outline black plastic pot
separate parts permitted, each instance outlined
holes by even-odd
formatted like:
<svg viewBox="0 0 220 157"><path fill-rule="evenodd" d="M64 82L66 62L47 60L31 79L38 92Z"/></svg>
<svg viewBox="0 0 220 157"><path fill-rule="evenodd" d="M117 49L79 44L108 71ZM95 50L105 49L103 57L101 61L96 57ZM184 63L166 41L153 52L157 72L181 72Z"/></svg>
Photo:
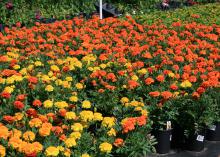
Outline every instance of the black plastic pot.
<svg viewBox="0 0 220 157"><path fill-rule="evenodd" d="M174 149L182 149L184 146L184 130L177 122L173 122L172 125L173 126L172 135L171 148Z"/></svg>
<svg viewBox="0 0 220 157"><path fill-rule="evenodd" d="M216 124L211 127L207 129L206 135L206 139L209 141L220 141L220 122L216 123L214 123Z"/></svg>
<svg viewBox="0 0 220 157"><path fill-rule="evenodd" d="M157 141L156 148L157 153L162 154L164 154L169 153L171 144L172 136L172 131L171 129L169 130L162 130L164 131L158 130L154 131L154 133L153 133Z"/></svg>
<svg viewBox="0 0 220 157"><path fill-rule="evenodd" d="M204 150L205 140L205 131L203 132L202 133L189 136L186 140L185 147L186 150L192 151L199 152L203 150Z"/></svg>
<svg viewBox="0 0 220 157"><path fill-rule="evenodd" d="M4 25L2 24L0 24L0 31L1 33L4 29Z"/></svg>

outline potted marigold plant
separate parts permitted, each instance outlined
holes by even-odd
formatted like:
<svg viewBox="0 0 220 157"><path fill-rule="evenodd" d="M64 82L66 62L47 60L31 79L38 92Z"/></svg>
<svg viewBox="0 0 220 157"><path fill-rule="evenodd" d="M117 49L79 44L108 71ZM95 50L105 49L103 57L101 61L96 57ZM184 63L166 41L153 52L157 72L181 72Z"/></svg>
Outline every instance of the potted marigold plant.
<svg viewBox="0 0 220 157"><path fill-rule="evenodd" d="M186 97L186 96L179 99L179 102L175 103L178 108L180 114L178 116L177 121L183 130L184 132L184 140L183 138L184 147L186 150L195 151L201 151L204 149L205 137L205 133L206 127L211 125L213 120L212 119L212 115L215 111L213 108L212 103L212 99L205 95L202 95L200 98L194 99L191 97Z"/></svg>
<svg viewBox="0 0 220 157"><path fill-rule="evenodd" d="M153 105L151 108L150 114L150 118L153 122L153 126L152 131L157 141L156 148L157 153L162 154L168 153L170 151L172 136L172 122L175 120L178 113L177 110L177 108L173 107L173 102L170 100L166 100L164 99L157 104L158 105Z"/></svg>
<svg viewBox="0 0 220 157"><path fill-rule="evenodd" d="M219 91L217 88L216 90L212 89L213 90L209 91L208 95L212 101L210 105L213 107L211 109L215 111L213 113L212 111L211 119L212 117L212 122L210 126L208 126L206 133L206 137L208 141L220 141L220 98L216 96L219 92Z"/></svg>

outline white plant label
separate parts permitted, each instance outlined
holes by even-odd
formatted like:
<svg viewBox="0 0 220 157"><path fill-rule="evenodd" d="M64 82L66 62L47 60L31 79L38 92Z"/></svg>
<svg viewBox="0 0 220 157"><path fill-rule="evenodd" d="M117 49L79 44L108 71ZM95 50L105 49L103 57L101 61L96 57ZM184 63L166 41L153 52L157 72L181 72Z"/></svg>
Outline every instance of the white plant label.
<svg viewBox="0 0 220 157"><path fill-rule="evenodd" d="M196 140L202 142L204 141L204 136L200 135L198 135Z"/></svg>
<svg viewBox="0 0 220 157"><path fill-rule="evenodd" d="M211 125L213 126L210 126L209 130L211 130L215 131L216 129L216 125Z"/></svg>
<svg viewBox="0 0 220 157"><path fill-rule="evenodd" d="M171 128L171 121L167 121L167 130L170 130Z"/></svg>
<svg viewBox="0 0 220 157"><path fill-rule="evenodd" d="M172 135L170 135L170 141L172 141Z"/></svg>

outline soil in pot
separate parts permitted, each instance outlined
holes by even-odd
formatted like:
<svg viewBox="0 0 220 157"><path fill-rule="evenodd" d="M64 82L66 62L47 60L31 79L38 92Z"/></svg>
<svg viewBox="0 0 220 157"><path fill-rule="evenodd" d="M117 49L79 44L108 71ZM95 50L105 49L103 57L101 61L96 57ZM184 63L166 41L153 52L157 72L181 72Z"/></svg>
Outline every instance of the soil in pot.
<svg viewBox="0 0 220 157"><path fill-rule="evenodd" d="M157 141L156 148L157 153L162 154L164 154L169 153L171 144L172 136L172 131L171 129L169 130L162 130L164 131L158 130L154 131L154 133L153 133Z"/></svg>
<svg viewBox="0 0 220 157"><path fill-rule="evenodd" d="M206 135L206 139L209 141L220 141L220 122L216 123L216 124L211 126L211 127L207 129Z"/></svg>

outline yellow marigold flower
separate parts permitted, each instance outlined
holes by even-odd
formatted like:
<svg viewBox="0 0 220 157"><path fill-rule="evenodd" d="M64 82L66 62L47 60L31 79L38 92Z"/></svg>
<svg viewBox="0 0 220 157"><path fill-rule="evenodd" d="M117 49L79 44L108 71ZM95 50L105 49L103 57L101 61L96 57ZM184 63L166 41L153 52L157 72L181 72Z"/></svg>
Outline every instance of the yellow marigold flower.
<svg viewBox="0 0 220 157"><path fill-rule="evenodd" d="M95 68L91 67L86 68L90 71L94 71L94 69Z"/></svg>
<svg viewBox="0 0 220 157"><path fill-rule="evenodd" d="M120 102L124 104L124 103L128 103L129 101L130 100L126 97L122 97L120 101Z"/></svg>
<svg viewBox="0 0 220 157"><path fill-rule="evenodd" d="M63 81L59 79L58 78L55 82L55 83L58 87L58 85L63 85Z"/></svg>
<svg viewBox="0 0 220 157"><path fill-rule="evenodd" d="M63 87L66 88L70 88L71 86L71 82L65 81L63 81L62 84Z"/></svg>
<svg viewBox="0 0 220 157"><path fill-rule="evenodd" d="M172 72L171 72L167 75L172 78L176 75Z"/></svg>
<svg viewBox="0 0 220 157"><path fill-rule="evenodd" d="M6 153L6 150L4 146L0 145L0 157L5 157Z"/></svg>
<svg viewBox="0 0 220 157"><path fill-rule="evenodd" d="M34 67L34 65L30 64L27 68L28 71L32 71Z"/></svg>
<svg viewBox="0 0 220 157"><path fill-rule="evenodd" d="M9 134L8 128L4 126L0 126L0 139L2 139L2 138L6 140L8 138Z"/></svg>
<svg viewBox="0 0 220 157"><path fill-rule="evenodd" d="M19 72L20 74L25 75L27 74L27 69L26 68L22 68Z"/></svg>
<svg viewBox="0 0 220 157"><path fill-rule="evenodd" d="M8 145L12 146L14 149L19 149L17 148L21 147L22 140L20 138L16 137L11 137L8 142Z"/></svg>
<svg viewBox="0 0 220 157"><path fill-rule="evenodd" d="M112 144L111 144L107 142L103 142L105 143L101 143L99 147L100 151L106 153L110 153L112 149Z"/></svg>
<svg viewBox="0 0 220 157"><path fill-rule="evenodd" d="M4 88L4 92L12 93L14 90L15 89L10 86L8 86Z"/></svg>
<svg viewBox="0 0 220 157"><path fill-rule="evenodd" d="M37 61L33 64L37 67L43 66L43 65L41 61Z"/></svg>
<svg viewBox="0 0 220 157"><path fill-rule="evenodd" d="M54 75L53 71L49 71L48 74L49 77L52 77Z"/></svg>
<svg viewBox="0 0 220 157"><path fill-rule="evenodd" d="M54 65L53 64L50 68L51 70L55 72L59 72L60 70L58 66Z"/></svg>
<svg viewBox="0 0 220 157"><path fill-rule="evenodd" d="M139 105L139 102L134 100L132 101L131 101L130 105L136 107Z"/></svg>
<svg viewBox="0 0 220 157"><path fill-rule="evenodd" d="M94 113L94 121L102 121L103 119L103 117L101 113Z"/></svg>
<svg viewBox="0 0 220 157"><path fill-rule="evenodd" d="M80 156L82 157L90 157L90 155L86 153L85 153Z"/></svg>
<svg viewBox="0 0 220 157"><path fill-rule="evenodd" d="M72 138L67 138L64 143L65 143L65 145L69 148L75 146L76 146L76 142L75 138L70 137Z"/></svg>
<svg viewBox="0 0 220 157"><path fill-rule="evenodd" d="M59 148L52 146L48 147L45 151L45 155L49 157L54 157L58 156L59 152Z"/></svg>
<svg viewBox="0 0 220 157"><path fill-rule="evenodd" d="M78 101L78 97L76 96L72 96L68 99L72 102L77 102Z"/></svg>
<svg viewBox="0 0 220 157"><path fill-rule="evenodd" d="M47 108L51 108L53 105L53 101L49 100L47 100L43 102L44 107Z"/></svg>
<svg viewBox="0 0 220 157"><path fill-rule="evenodd" d="M24 115L23 113L19 112L17 114L16 112L14 117L16 121L22 120L22 119Z"/></svg>
<svg viewBox="0 0 220 157"><path fill-rule="evenodd" d="M92 121L94 116L92 111L88 111L84 110L86 111L82 111L80 114L81 119L85 122Z"/></svg>
<svg viewBox="0 0 220 157"><path fill-rule="evenodd" d="M55 104L54 104L57 108L61 109L69 106L68 105L65 101L61 101L59 102L55 102Z"/></svg>
<svg viewBox="0 0 220 157"><path fill-rule="evenodd" d="M78 132L79 132L83 131L83 127L82 124L78 123L74 123L71 127L72 130Z"/></svg>
<svg viewBox="0 0 220 157"><path fill-rule="evenodd" d="M72 112L66 112L65 119L71 120L76 118L76 114L75 113L71 111Z"/></svg>
<svg viewBox="0 0 220 157"><path fill-rule="evenodd" d="M65 80L68 81L73 81L73 78L69 76L70 77L66 77Z"/></svg>
<svg viewBox="0 0 220 157"><path fill-rule="evenodd" d="M80 90L81 89L83 89L83 84L81 83L76 83L75 87Z"/></svg>
<svg viewBox="0 0 220 157"><path fill-rule="evenodd" d="M34 141L35 139L35 133L31 131L26 131L23 135L23 139L26 141Z"/></svg>
<svg viewBox="0 0 220 157"><path fill-rule="evenodd" d="M12 77L8 77L6 80L6 83L9 84L13 84L15 81L16 80Z"/></svg>
<svg viewBox="0 0 220 157"><path fill-rule="evenodd" d="M12 77L13 77L15 81L20 82L24 79L23 78L22 76L13 75Z"/></svg>
<svg viewBox="0 0 220 157"><path fill-rule="evenodd" d="M58 147L59 151L63 152L65 149L63 146L58 146L57 149Z"/></svg>
<svg viewBox="0 0 220 157"><path fill-rule="evenodd" d="M86 100L85 99L82 103L82 108L88 108L86 109L91 108L91 104L90 101Z"/></svg>
<svg viewBox="0 0 220 157"><path fill-rule="evenodd" d="M107 68L106 67L106 64L100 64L99 66L103 69Z"/></svg>
<svg viewBox="0 0 220 157"><path fill-rule="evenodd" d="M146 74L148 73L146 72L148 72L146 68L142 68L144 69L138 70L138 73L143 75Z"/></svg>
<svg viewBox="0 0 220 157"><path fill-rule="evenodd" d="M31 128L34 127L40 127L42 125L42 121L38 118L34 118L30 120L29 123L29 124Z"/></svg>
<svg viewBox="0 0 220 157"><path fill-rule="evenodd" d="M116 132L115 129L112 128L107 132L108 136L116 136Z"/></svg>
<svg viewBox="0 0 220 157"><path fill-rule="evenodd" d="M113 117L104 117L102 122L102 126L110 128L114 126L115 124L115 118Z"/></svg>
<svg viewBox="0 0 220 157"><path fill-rule="evenodd" d="M139 79L137 75L133 75L131 78L132 80L137 81Z"/></svg>
<svg viewBox="0 0 220 157"><path fill-rule="evenodd" d="M192 84L190 81L186 80L179 85L183 88L189 88L193 85Z"/></svg>
<svg viewBox="0 0 220 157"><path fill-rule="evenodd" d="M54 90L54 89L52 85L47 85L45 89L46 91L51 92Z"/></svg>
<svg viewBox="0 0 220 157"><path fill-rule="evenodd" d="M148 111L146 110L141 110L141 114L145 116L149 115L148 114Z"/></svg>
<svg viewBox="0 0 220 157"><path fill-rule="evenodd" d="M76 61L74 64L76 67L81 68L82 68L82 63L80 61Z"/></svg>
<svg viewBox="0 0 220 157"><path fill-rule="evenodd" d="M72 132L70 135L71 138L80 139L81 137L81 133L79 132Z"/></svg>
<svg viewBox="0 0 220 157"><path fill-rule="evenodd" d="M17 70L20 69L20 65L15 65L14 64L13 69Z"/></svg>

